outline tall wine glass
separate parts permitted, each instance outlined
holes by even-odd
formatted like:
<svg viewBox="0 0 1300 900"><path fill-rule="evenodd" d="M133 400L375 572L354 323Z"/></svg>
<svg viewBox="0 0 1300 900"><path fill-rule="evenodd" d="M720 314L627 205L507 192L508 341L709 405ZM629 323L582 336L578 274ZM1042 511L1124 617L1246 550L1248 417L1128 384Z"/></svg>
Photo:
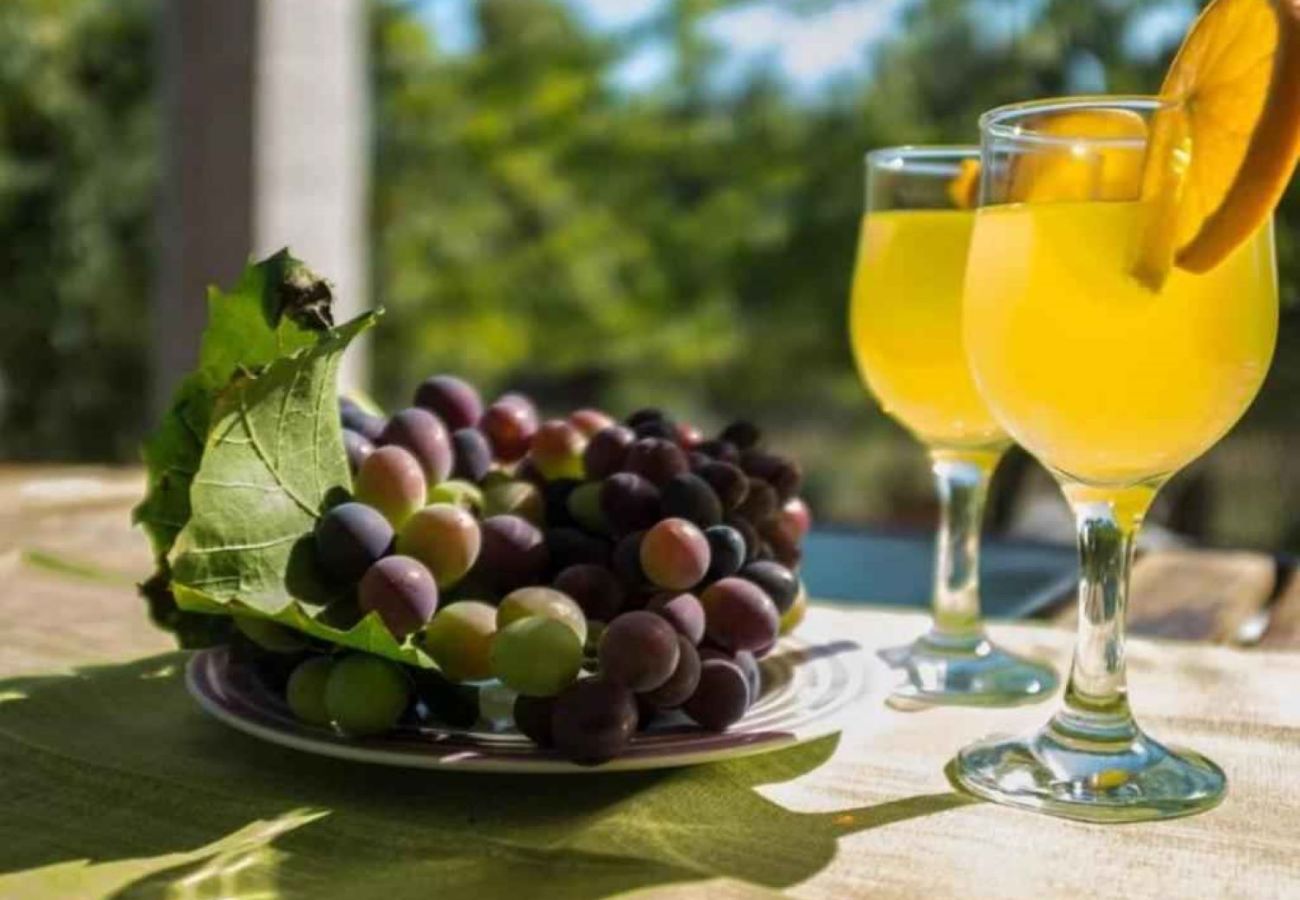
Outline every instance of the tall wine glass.
<svg viewBox="0 0 1300 900"><path fill-rule="evenodd" d="M1076 517L1082 571L1077 642L1062 708L1042 729L1026 737L988 740L963 749L956 760L955 777L972 792L1003 803L1089 821L1126 821L1184 815L1213 806L1225 792L1225 776L1215 764L1193 751L1170 749L1145 734L1133 719L1125 684L1124 620L1135 536L1153 497L1170 476L1216 443L1248 407L1266 375L1277 334L1277 284L1271 223L1267 223L1216 267L1199 275L1174 268L1157 286L1134 275L1140 245L1169 237L1153 225L1156 194L1143 199L1143 174L1149 136L1182 115L1178 106L1157 98L1098 97L1040 101L995 109L982 116L983 184L966 273L963 323L966 349L981 394L1006 431L1054 473Z"/></svg>
<svg viewBox="0 0 1300 900"><path fill-rule="evenodd" d="M889 148L867 154L866 205L852 293L849 328L855 357L864 382L889 414L911 431L928 450L941 506L935 565L932 626L910 645L884 651L881 657L904 674L895 698L933 704L1006 705L1044 698L1058 683L1051 667L1010 654L987 639L981 620L978 586L978 550L983 507L990 475L1010 442L977 393L963 353L960 322L963 273L974 216L970 204L978 177L977 146Z"/></svg>

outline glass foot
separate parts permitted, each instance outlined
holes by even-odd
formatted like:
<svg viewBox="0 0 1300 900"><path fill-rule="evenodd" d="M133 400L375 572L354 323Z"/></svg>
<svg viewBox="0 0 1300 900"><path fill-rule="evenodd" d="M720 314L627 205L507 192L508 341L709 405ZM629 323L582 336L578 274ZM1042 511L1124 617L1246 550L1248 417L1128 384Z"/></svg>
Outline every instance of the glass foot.
<svg viewBox="0 0 1300 900"><path fill-rule="evenodd" d="M909 645L881 650L878 655L886 664L904 673L904 680L895 690L891 699L897 705L938 705L1005 706L1041 701L1050 695L1059 682L1052 666L1015 655L993 644L981 634L958 639L947 638L930 633Z"/></svg>
<svg viewBox="0 0 1300 900"><path fill-rule="evenodd" d="M1102 741L1070 731L1067 714L1058 715L1043 729L1027 737L986 739L962 750L952 764L951 775L969 792L994 802L1078 820L1101 823L1128 822L1177 817L1209 809L1220 802L1227 788L1224 773L1213 762L1192 751L1168 748L1144 734L1129 718L1124 726L1125 738L1116 742L1112 734Z"/></svg>

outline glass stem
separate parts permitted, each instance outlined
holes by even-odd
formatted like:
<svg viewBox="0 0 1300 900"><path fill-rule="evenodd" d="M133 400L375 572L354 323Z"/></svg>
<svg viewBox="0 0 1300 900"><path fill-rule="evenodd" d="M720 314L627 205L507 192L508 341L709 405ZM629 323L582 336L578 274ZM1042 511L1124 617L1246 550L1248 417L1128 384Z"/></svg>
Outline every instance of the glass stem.
<svg viewBox="0 0 1300 900"><path fill-rule="evenodd" d="M940 503L940 519L937 538L934 573L933 624L927 640L948 645L977 645L983 641L979 595L979 547L984 505L991 475L1001 455L1000 451L931 451L932 470Z"/></svg>
<svg viewBox="0 0 1300 900"><path fill-rule="evenodd" d="M1125 620L1130 572L1137 533L1157 489L1147 484L1122 490L1103 491L1079 485L1066 485L1065 492L1076 518L1081 569L1076 647L1062 708L1050 726L1063 737L1094 743L1127 743L1137 732L1127 698L1125 658Z"/></svg>

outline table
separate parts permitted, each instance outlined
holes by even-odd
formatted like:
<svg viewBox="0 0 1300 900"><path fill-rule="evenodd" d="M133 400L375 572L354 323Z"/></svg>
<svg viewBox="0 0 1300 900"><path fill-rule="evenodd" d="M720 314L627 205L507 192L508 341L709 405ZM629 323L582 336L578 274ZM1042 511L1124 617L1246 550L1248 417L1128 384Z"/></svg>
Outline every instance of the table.
<svg viewBox="0 0 1300 900"><path fill-rule="evenodd" d="M56 489L0 525L0 897L184 896L529 896L590 897L640 890L654 896L771 896L821 897L950 895L1033 897L1112 893L1130 896L1300 896L1300 699L1300 653L1138 639L1130 643L1130 681L1138 716L1158 736L1202 749L1228 771L1231 794L1214 812L1181 820L1106 828L1050 819L974 801L952 789L942 770L957 747L990 731L1027 730L1049 714L1046 704L1001 711L864 709L839 737L763 757L686 770L549 779L401 772L309 757L242 736L203 716L185 695L179 676L184 657L144 620L132 584L149 555L123 539L129 490L83 486L75 510L58 501ZM818 625L870 647L900 643L923 627L920 614L820 604L811 613ZM1004 643L1067 664L1071 635L1061 627L997 625ZM0 511L17 509L16 489L0 478Z"/></svg>

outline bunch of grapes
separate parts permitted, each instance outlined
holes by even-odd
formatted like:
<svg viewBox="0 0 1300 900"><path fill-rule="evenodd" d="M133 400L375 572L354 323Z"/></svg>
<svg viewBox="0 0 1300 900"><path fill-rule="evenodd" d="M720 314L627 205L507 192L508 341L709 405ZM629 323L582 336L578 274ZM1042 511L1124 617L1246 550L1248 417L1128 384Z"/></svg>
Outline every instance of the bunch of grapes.
<svg viewBox="0 0 1300 900"><path fill-rule="evenodd" d="M811 512L798 495L803 476L796 462L766 450L757 427L735 422L712 440L656 409L638 410L621 423L592 408L544 422L528 397L510 392L484 408L476 389L458 378L441 374L420 384L412 406L384 419L345 399L340 407L354 496L321 516L314 537L321 572L355 599L337 618L345 624L373 612L397 638L417 642L439 667L422 671L356 652L341 658L307 651L283 683L289 706L301 719L360 735L386 731L406 718L431 718L462 726L476 720L478 685L498 682L514 694L513 723L527 737L576 761L592 763L615 757L637 731L670 710L717 732L738 721L762 691L759 659L802 619L807 599L796 574ZM242 629L263 648L275 643L265 635Z"/></svg>

